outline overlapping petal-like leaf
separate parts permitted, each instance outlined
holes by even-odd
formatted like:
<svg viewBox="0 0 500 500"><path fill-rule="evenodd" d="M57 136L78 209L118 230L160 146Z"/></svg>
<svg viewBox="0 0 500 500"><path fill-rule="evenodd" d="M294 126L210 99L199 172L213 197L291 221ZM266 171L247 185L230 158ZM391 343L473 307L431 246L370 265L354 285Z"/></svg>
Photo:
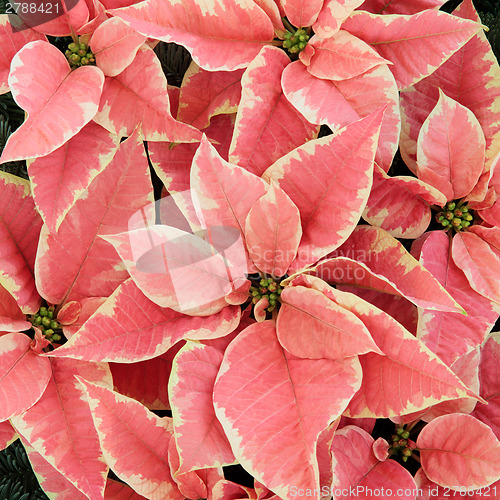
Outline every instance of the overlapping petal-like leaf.
<svg viewBox="0 0 500 500"><path fill-rule="evenodd" d="M220 423L217 419L212 402L214 385L224 354L216 348L192 342L188 342L181 350L175 359L169 385L169 396L172 407L175 440L180 460L177 475L197 469L233 464L235 460L233 452Z"/></svg>
<svg viewBox="0 0 500 500"><path fill-rule="evenodd" d="M52 495L59 500L87 500L89 497L76 488L76 487L51 465L21 436L21 440L28 456L30 464L37 479L44 492L48 495Z"/></svg>
<svg viewBox="0 0 500 500"><path fill-rule="evenodd" d="M447 95L472 111L480 124L486 139L486 158L488 167L500 150L500 110L498 104L500 93L500 69L497 61L482 29L475 35L430 76L401 93L401 107L404 125L402 130L401 145L401 155L410 168L415 169L416 151L416 144L420 128L426 118L437 103L440 89ZM453 14L459 18L479 21L479 17L471 0L464 0Z"/></svg>
<svg viewBox="0 0 500 500"><path fill-rule="evenodd" d="M39 40L46 40L46 37L25 25L19 17L5 14L0 14L0 36L2 40L2 45L0 53L0 95L9 92L8 77L10 69L10 65L12 60L15 55L23 46L32 41Z"/></svg>
<svg viewBox="0 0 500 500"><path fill-rule="evenodd" d="M281 80L282 72L290 62L288 56L276 47L264 47L248 67L242 77L242 93L237 115L233 137L230 147L229 161L242 167L259 176L271 165L277 160L298 146L317 136L318 128L310 123L292 106L283 93L281 86Z"/></svg>
<svg viewBox="0 0 500 500"><path fill-rule="evenodd" d="M419 316L418 337L436 354L449 365L472 348L482 343L497 319L500 309L485 298L471 289L469 283L461 270L456 266L451 257L450 248L451 242L446 234L435 230L427 236L421 250L420 261L434 276L443 286L465 309L467 316L452 312L431 311L424 309L419 309Z"/></svg>
<svg viewBox="0 0 500 500"><path fill-rule="evenodd" d="M13 58L8 81L12 94L18 105L28 113L28 118L9 138L0 158L0 163L16 160L44 156L54 151L79 132L93 117L97 111L104 81L104 76L99 68L87 66L72 71L65 56L54 46L43 41L33 41L24 46ZM45 71L43 79L32 78L32 68L38 67L40 59L44 61Z"/></svg>
<svg viewBox="0 0 500 500"><path fill-rule="evenodd" d="M500 360L500 333L496 332L491 334L481 350L480 376L481 388L481 395L488 405L478 404L475 409L472 415L489 426L493 431L498 439L500 439L500 382L498 376L498 368Z"/></svg>
<svg viewBox="0 0 500 500"><path fill-rule="evenodd" d="M231 114L236 112L241 96L241 78L244 70L228 71L207 71L192 62L184 75L179 98L180 103L177 115L177 120L187 123L201 130L209 126L212 117L221 114Z"/></svg>
<svg viewBox="0 0 500 500"><path fill-rule="evenodd" d="M50 360L51 379L41 399L24 413L10 420L19 434L23 436L37 452L78 489L90 498L99 498L103 495L108 469L101 453L99 441L93 423L90 410L82 389L75 376L83 376L87 379L108 387L112 384L109 369L105 364L93 364L70 360Z"/></svg>
<svg viewBox="0 0 500 500"><path fill-rule="evenodd" d="M412 0L410 3L405 0L395 0L391 1L383 0L364 0L360 7L360 10L368 11L377 14L413 14L424 10L441 7L447 0Z"/></svg>
<svg viewBox="0 0 500 500"><path fill-rule="evenodd" d="M477 235L471 232L458 233L453 239L452 248L452 256L455 263L464 273L468 280L471 287L477 292L496 303L500 303L500 250L489 244Z"/></svg>
<svg viewBox="0 0 500 500"><path fill-rule="evenodd" d="M39 400L46 388L51 376L51 370L49 360L37 354L30 346L31 340L28 336L20 333L10 333L0 336L0 395L1 399L0 412L0 421L5 421L29 408ZM23 385L19 384L19 380L23 380Z"/></svg>
<svg viewBox="0 0 500 500"><path fill-rule="evenodd" d="M410 473L394 460L379 461L372 450L374 439L365 431L358 427L348 426L337 431L332 439L331 450L333 461L333 476L332 491L341 491L343 495L335 495L338 500L359 498L365 500L371 498L370 491L384 491L385 499L398 498L406 500L414 500L415 483ZM353 496L350 491L354 492Z"/></svg>
<svg viewBox="0 0 500 500"><path fill-rule="evenodd" d="M170 419L157 417L138 402L102 387L88 382L80 377L78 379L86 393L105 459L117 476L128 484L138 493L152 500L163 500L167 498L174 500L184 500L171 476L168 461L168 449L172 433L172 423Z"/></svg>
<svg viewBox="0 0 500 500"><path fill-rule="evenodd" d="M373 340L369 332L360 320L349 311L339 306L319 291L300 286L294 286L283 289L281 296L281 307L277 322L277 332L280 343L288 352L300 357L314 359L324 358L337 360L370 352L382 353Z"/></svg>
<svg viewBox="0 0 500 500"><path fill-rule="evenodd" d="M0 172L0 181L0 285L6 289L15 299L20 309L25 313L36 313L40 304L40 298L35 287L33 272L38 239L42 223L30 193L30 184L25 180L6 173ZM12 319L22 319L15 312L14 304L9 305L5 302L0 314L4 315L7 311L16 314Z"/></svg>
<svg viewBox="0 0 500 500"><path fill-rule="evenodd" d="M272 183L269 190L253 205L248 214L245 227L246 242L250 257L259 270L275 277L280 277L285 275L290 265L295 258L297 250L302 234L299 211L283 190ZM273 217L268 216L273 213Z"/></svg>
<svg viewBox="0 0 500 500"><path fill-rule="evenodd" d="M95 31L92 36L90 46L95 57L97 66L101 69L106 76L116 76L132 63L140 46L146 41L146 37L136 32L118 18L111 18L102 23Z"/></svg>
<svg viewBox="0 0 500 500"><path fill-rule="evenodd" d="M264 178L275 180L300 210L303 235L294 266L298 268L316 261L342 244L353 230L366 203L372 183L373 165L383 111L379 110L368 117L349 125L335 134L309 142L281 158L265 172Z"/></svg>
<svg viewBox="0 0 500 500"><path fill-rule="evenodd" d="M421 235L427 228L431 220L431 214L430 205L436 204L442 206L446 203L446 197L438 190L414 177L406 176L390 177L379 167L375 165L373 184L363 215L364 219L372 225L380 227L396 238L415 238Z"/></svg>
<svg viewBox="0 0 500 500"><path fill-rule="evenodd" d="M485 157L485 139L479 122L471 111L447 96L440 89L440 96L438 102L421 127L417 147L417 174L420 179L438 189L446 195L447 200L458 199L470 193L476 184L483 170ZM462 140L465 134L467 141Z"/></svg>
<svg viewBox="0 0 500 500"><path fill-rule="evenodd" d="M259 52L263 44L272 40L274 36L273 24L265 12L253 0L210 0L204 3L197 0L190 0L179 3L167 3L160 0L147 0L149 1L121 9L109 11L112 15L120 17L136 31L146 36L168 42L174 42L187 48L198 65L207 70L213 71L217 70L230 71L246 67Z"/></svg>
<svg viewBox="0 0 500 500"><path fill-rule="evenodd" d="M428 424L419 435L417 441L417 447L419 448L423 471L430 480L442 486L448 487L454 490L458 489L457 485L473 489L485 487L500 479L500 471L497 464L500 463L500 443L490 428L470 415L460 414L449 414L437 418Z"/></svg>
<svg viewBox="0 0 500 500"><path fill-rule="evenodd" d="M89 186L92 181L106 166L112 159L119 145L119 137L113 135L94 122L90 122L77 134L55 151L46 156L38 158L29 163L28 171L30 176L32 193L38 210L47 226L51 232L57 231L65 216L79 197Z"/></svg>
<svg viewBox="0 0 500 500"><path fill-rule="evenodd" d="M336 81L350 79L362 74L379 65L390 63L367 44L343 29L331 36L324 39L314 36L308 43L299 56L310 74L318 78Z"/></svg>
<svg viewBox="0 0 500 500"><path fill-rule="evenodd" d="M197 339L215 338L226 335L236 328L240 315L239 307L229 305L219 313L205 318L188 316L166 308L161 308L144 296L131 279L120 285L117 289L68 342L49 355L56 357L68 357L96 361L110 361L128 363L150 359L163 354L175 344L185 338Z"/></svg>
<svg viewBox="0 0 500 500"><path fill-rule="evenodd" d="M319 499L319 476L315 444L321 431L333 420L338 417L359 387L361 373L356 356L340 361L322 359L314 360L300 359L286 352L279 344L273 322L266 321L248 327L235 338L226 351L214 388L214 403L217 417L222 424L237 459L254 477L281 497L289 497L291 484L301 488L316 488L317 494L310 498Z"/></svg>
<svg viewBox="0 0 500 500"><path fill-rule="evenodd" d="M324 261L314 268L315 274L328 282L338 282L371 288L388 293L397 293L402 295L419 307L435 310L463 312L462 308L418 261L408 253L400 242L383 230L372 226L357 226L348 240L337 250L330 254L331 259Z"/></svg>
<svg viewBox="0 0 500 500"><path fill-rule="evenodd" d="M388 66L384 64L376 67L356 77L346 80L336 81L319 79L312 76L300 61L295 61L287 66L283 72L282 79L282 87L287 98L311 123L326 124L334 131L372 113L382 106L387 105L382 122L379 143L376 156L377 163L387 171L391 164L398 145L400 125L399 98L396 82Z"/></svg>
<svg viewBox="0 0 500 500"><path fill-rule="evenodd" d="M130 136L140 123L142 134L146 140L176 142L197 142L201 137L201 133L189 125L176 121L170 113L169 99L167 87L167 81L163 73L160 62L151 48L144 46L137 53L131 64L115 77L106 77L98 110L93 119L112 133L121 137Z"/></svg>
<svg viewBox="0 0 500 500"><path fill-rule="evenodd" d="M481 26L468 20L460 19L443 12L435 10L426 10L413 16L395 15L376 15L361 11L353 13L345 22L342 27L375 48L382 57L394 63L390 68L393 73L400 88L405 88L416 83L433 72L468 41L473 36L481 30Z"/></svg>
<svg viewBox="0 0 500 500"><path fill-rule="evenodd" d="M99 236L125 231L128 227L129 218L154 199L148 166L141 138L136 133L121 144L111 163L93 180L86 195L79 198L73 207L67 214L57 233L49 233L46 226L42 231L35 269L38 288L44 297L49 301L56 304L85 297L108 297L128 275L114 249Z"/></svg>

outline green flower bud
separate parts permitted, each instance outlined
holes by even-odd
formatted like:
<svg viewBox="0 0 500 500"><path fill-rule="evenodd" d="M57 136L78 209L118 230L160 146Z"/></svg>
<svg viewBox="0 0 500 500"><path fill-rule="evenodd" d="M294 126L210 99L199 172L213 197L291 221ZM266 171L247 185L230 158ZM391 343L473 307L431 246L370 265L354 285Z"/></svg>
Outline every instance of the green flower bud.
<svg viewBox="0 0 500 500"><path fill-rule="evenodd" d="M51 319L53 318L54 314L54 312L49 310L47 313L47 317Z"/></svg>
<svg viewBox="0 0 500 500"><path fill-rule="evenodd" d="M403 456L402 459L403 462L407 462L409 457L405 456Z"/></svg>
<svg viewBox="0 0 500 500"><path fill-rule="evenodd" d="M448 210L452 211L453 210L456 208L456 203L454 202L452 202L448 204Z"/></svg>
<svg viewBox="0 0 500 500"><path fill-rule="evenodd" d="M404 439L408 439L410 435L410 433L409 432L405 430L406 431L402 432L401 437Z"/></svg>
<svg viewBox="0 0 500 500"><path fill-rule="evenodd" d="M79 49L84 50L86 50L87 49L87 45L84 43L80 43L79 45Z"/></svg>
<svg viewBox="0 0 500 500"><path fill-rule="evenodd" d="M48 312L46 307L41 307L39 313L42 316L47 316L47 312Z"/></svg>
<svg viewBox="0 0 500 500"><path fill-rule="evenodd" d="M50 318L44 317L43 316L42 323L45 327L49 327L51 322Z"/></svg>
<svg viewBox="0 0 500 500"><path fill-rule="evenodd" d="M458 227L460 226L462 221L460 220L462 219L457 218L453 218L451 222L454 227Z"/></svg>
<svg viewBox="0 0 500 500"><path fill-rule="evenodd" d="M455 217L454 216L453 212L446 212L446 216L445 214L446 219L451 220Z"/></svg>
<svg viewBox="0 0 500 500"><path fill-rule="evenodd" d="M78 64L80 61L80 56L77 54L72 54L72 56L70 58L70 62L75 63L73 64Z"/></svg>
<svg viewBox="0 0 500 500"><path fill-rule="evenodd" d="M449 221L447 220L443 220L441 223L442 225L446 227L447 226L449 225Z"/></svg>
<svg viewBox="0 0 500 500"><path fill-rule="evenodd" d="M52 340L55 341L59 341L61 339L61 335L57 334L53 334L55 335L52 335Z"/></svg>
<svg viewBox="0 0 500 500"><path fill-rule="evenodd" d="M42 323L42 317L40 316L36 316L34 319L34 324L39 325Z"/></svg>
<svg viewBox="0 0 500 500"><path fill-rule="evenodd" d="M401 426L400 428L397 428L396 432L398 436L401 436L403 434L404 430Z"/></svg>
<svg viewBox="0 0 500 500"><path fill-rule="evenodd" d="M79 46L78 45L74 43L70 43L68 46L68 49L72 52L77 52L79 50Z"/></svg>
<svg viewBox="0 0 500 500"><path fill-rule="evenodd" d="M405 448L402 453L403 455L407 457L411 456L412 452L412 450L408 448Z"/></svg>
<svg viewBox="0 0 500 500"><path fill-rule="evenodd" d="M50 337L53 333L54 335L54 330L50 329L46 329L44 333L46 335L44 336Z"/></svg>
<svg viewBox="0 0 500 500"><path fill-rule="evenodd" d="M462 223L462 227L464 228L468 228L470 226L470 222L468 221L466 221Z"/></svg>
<svg viewBox="0 0 500 500"><path fill-rule="evenodd" d="M56 329L59 327L58 322L53 320L50 323L50 328L55 330Z"/></svg>
<svg viewBox="0 0 500 500"><path fill-rule="evenodd" d="M81 64L83 65L87 65L89 62L89 60L85 57L84 56L81 60Z"/></svg>
<svg viewBox="0 0 500 500"><path fill-rule="evenodd" d="M467 214L465 217L466 222L467 221L471 221L473 220L473 216L471 214Z"/></svg>

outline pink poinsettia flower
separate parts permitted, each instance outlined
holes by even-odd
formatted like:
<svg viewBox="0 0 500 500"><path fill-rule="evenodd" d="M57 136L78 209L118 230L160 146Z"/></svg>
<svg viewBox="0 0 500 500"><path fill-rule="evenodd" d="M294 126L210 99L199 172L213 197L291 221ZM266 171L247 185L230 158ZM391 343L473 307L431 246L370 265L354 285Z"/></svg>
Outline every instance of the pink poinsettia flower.
<svg viewBox="0 0 500 500"><path fill-rule="evenodd" d="M224 161L205 138L194 156L191 172L191 189L197 194L190 204L185 196L180 206L189 222L201 223L205 230L199 234L167 226L152 226L105 237L117 249L132 278L124 282L68 342L51 353L50 357L98 361L136 361L154 358L182 339L189 339L176 356L170 377L169 402L173 412L174 435L179 458L178 477L200 469L239 462L263 485L283 497L294 480L313 489L320 484L315 444L324 428L347 408L351 416L389 416L402 412L395 400L421 408L442 400L471 394L436 356L424 349L417 359L414 353L421 350L419 341L388 315L352 295L336 291L322 280L304 275L302 269L354 238L369 251L377 248L378 229L355 228L368 195L382 114L381 110L329 137L312 140L285 156L264 174L265 181L241 168ZM395 272L388 280L372 262L365 265L363 278L374 288L397 290L418 304L445 310L457 310L457 306L430 275L394 240L392 249L386 245L385 257L393 256ZM401 396L383 400L370 394L368 385L385 363L394 364L394 357L400 358L401 377L418 377L429 389L418 402L400 386ZM223 251L215 228L222 226L237 230L244 242L243 259L260 275L236 276L241 261L230 251ZM249 410L248 404L258 396L241 397L242 381L252 377L260 372L258 385L267 397L259 399L259 414ZM310 394L316 394L323 400L321 416L301 417L301 405L309 405ZM240 321L238 304L253 302L257 322ZM409 349L397 352L381 340L389 330ZM163 268L150 269L141 252L152 249L158 265L164 252ZM193 399L190 379L203 369L203 387L197 386L197 397ZM434 374L449 381L449 392L436 394ZM331 180L345 174L347 168L351 169L350 186L338 185ZM267 446L275 425L289 429ZM308 392L293 402L293 394L308 379ZM184 258L184 282L179 282L173 273ZM281 453L293 458L286 468L277 467ZM272 415L268 426L257 426L262 414ZM226 292L217 284L224 275L230 289ZM196 444L201 441L208 444L201 454ZM149 339L146 350L140 340L145 334ZM263 450L254 457L249 447ZM206 294L214 290L222 296L216 298ZM188 263L192 252L200 258ZM433 305L426 298L431 287ZM307 174L314 164L315 178ZM300 435L300 428L308 428L307 435ZM290 443L296 443L293 454L289 451ZM241 278L245 284L231 288ZM361 377L360 358L366 378ZM182 298L189 298L187 311ZM311 385L312 373L319 379ZM264 366L273 366L271 374ZM142 241L141 249L133 244ZM327 459L321 469L329 467Z"/></svg>
<svg viewBox="0 0 500 500"><path fill-rule="evenodd" d="M484 188L488 185L481 182L485 169L485 137L479 122L469 109L440 92L439 100L421 127L417 144L417 155L416 172L418 179L405 179L407 189L401 189L403 179L379 176L376 189L372 191L364 216L369 221L399 236L408 237L420 236L427 227L430 217L430 204L441 208L435 216L437 223L452 235L451 252L454 262L464 273L473 290L496 303L500 303L500 227L487 223L496 221L485 215L486 222L481 221L483 209L487 212L491 204L490 194L495 190L494 183L487 192ZM489 170L494 179L498 161L498 156ZM465 130L469 140L464 144L463 137ZM405 206L405 211L397 210L400 206Z"/></svg>
<svg viewBox="0 0 500 500"><path fill-rule="evenodd" d="M431 73L478 31L480 26L435 10L428 10L409 16L378 15L354 10L363 3L358 0L351 0L260 2L249 0L242 2L213 0L208 7L195 0L183 5L170 5L158 0L148 0L139 4L109 11L145 36L186 46L198 66L211 71L231 71L249 66L265 45L283 45L294 59L299 53L299 61L290 62L283 68L280 64L268 63L268 71L281 79L284 95L310 123L324 124L335 130L371 113L383 104L390 103L390 108L384 118L381 144L377 159L384 169L388 170L397 148L400 122L398 106L398 88L408 87ZM429 45L439 40L447 49L437 52Z"/></svg>

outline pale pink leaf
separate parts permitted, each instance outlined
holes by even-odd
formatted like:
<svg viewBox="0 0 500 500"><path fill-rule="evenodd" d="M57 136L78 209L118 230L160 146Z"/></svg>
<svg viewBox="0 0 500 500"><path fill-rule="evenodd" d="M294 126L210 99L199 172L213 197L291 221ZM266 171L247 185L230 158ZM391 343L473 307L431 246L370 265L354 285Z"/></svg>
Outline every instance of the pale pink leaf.
<svg viewBox="0 0 500 500"><path fill-rule="evenodd" d="M168 448L172 433L172 424L170 419L157 417L138 402L78 377L79 381L86 392L104 457L117 476L128 484L138 493L151 500L184 500L172 478L168 462Z"/></svg>
<svg viewBox="0 0 500 500"><path fill-rule="evenodd" d="M249 282L245 277L246 261L245 250L236 228L215 228L214 232L223 237L229 236L238 260L235 266L225 258L219 250L199 236L165 225L154 225L104 238L113 245L136 284L143 294L160 307L170 308L180 313L198 316L208 316L220 311L229 304L224 298L241 288L248 288ZM238 305L247 298L239 296ZM230 246L228 250L226 257L232 254Z"/></svg>
<svg viewBox="0 0 500 500"><path fill-rule="evenodd" d="M15 299L4 287L0 286L0 332L21 332L30 329L32 325L27 321L25 316L18 305Z"/></svg>
<svg viewBox="0 0 500 500"><path fill-rule="evenodd" d="M500 490L500 480L486 487L478 489L469 489L463 485L458 491L450 491L450 488L440 486L428 479L421 467L417 472L414 478L420 493L416 500L446 500L453 496L458 497L460 496L465 497L470 500L482 500L486 497L494 498Z"/></svg>
<svg viewBox="0 0 500 500"><path fill-rule="evenodd" d="M47 40L43 34L39 33L25 25L19 17L6 14L0 14L0 36L2 40L2 46L0 52L0 95L9 92L8 77L10 69L10 65L12 60L15 55L23 46L32 41L39 40Z"/></svg>
<svg viewBox="0 0 500 500"><path fill-rule="evenodd" d="M191 125L201 130L209 126L212 117L221 114L230 114L236 112L241 96L241 78L243 73L242 69L234 71L208 71L199 67L196 63L192 62L184 75L179 98L180 103L177 115L177 120Z"/></svg>
<svg viewBox="0 0 500 500"><path fill-rule="evenodd" d="M444 363L421 342L390 316L357 296L331 287L318 278L302 275L297 278L297 282L320 291L337 304L355 314L363 323L370 333L378 348L382 351L383 355L372 352L359 356L364 375L360 391L352 399L345 413L346 416L361 418L367 417L384 418L396 416L426 408L441 401L463 397L477 398ZM412 389L416 386L420 387L417 393ZM400 382L394 385L394 379Z"/></svg>
<svg viewBox="0 0 500 500"><path fill-rule="evenodd" d="M364 0L359 9L377 14L414 14L424 10L441 7L447 0L413 0L409 2L406 0Z"/></svg>
<svg viewBox="0 0 500 500"><path fill-rule="evenodd" d="M339 306L319 291L300 286L291 286L284 289L280 296L281 306L277 321L277 334L281 345L289 352L302 358L317 359L325 358L339 360L348 357L371 352L382 353L373 340L369 332L360 320L349 311Z"/></svg>
<svg viewBox="0 0 500 500"><path fill-rule="evenodd" d="M417 145L417 176L423 181L431 185L445 194L448 200L461 198L470 193L477 182L483 170L485 157L485 139L479 122L471 111L447 96L440 90L438 102L421 127ZM462 140L465 134L468 141Z"/></svg>
<svg viewBox="0 0 500 500"><path fill-rule="evenodd" d="M344 30L339 30L336 34L323 39L317 36L312 37L304 50L300 52L299 57L306 67L309 73L317 78L336 81L350 79L364 73L377 66L391 63L382 57L370 46L355 36Z"/></svg>
<svg viewBox="0 0 500 500"><path fill-rule="evenodd" d="M163 354L175 344L185 338L198 339L224 336L236 328L240 315L240 307L228 306L219 313L205 318L188 316L167 308L163 309L146 298L132 280L128 279L118 287L115 291L68 342L49 354L54 357L68 357L93 361L109 361L128 363L150 359Z"/></svg>
<svg viewBox="0 0 500 500"><path fill-rule="evenodd" d="M34 314L40 306L40 298L35 286L34 275L34 266L38 240L42 222L40 217L36 210L30 191L30 182L7 173L0 172L0 242L0 285L10 293L24 313ZM8 307L6 302L2 314L8 311L14 312L16 308L10 299L6 299L12 303ZM18 314L14 319L22 319Z"/></svg>
<svg viewBox="0 0 500 500"><path fill-rule="evenodd" d="M299 210L282 189L272 182L268 192L257 201L250 210L246 219L245 234L249 254L255 265L262 272L278 277L284 276L295 257L302 233Z"/></svg>
<svg viewBox="0 0 500 500"><path fill-rule="evenodd" d="M316 21L318 14L323 6L324 0L279 0L280 5L284 11L288 20L289 20L291 24L299 28L311 26Z"/></svg>
<svg viewBox="0 0 500 500"><path fill-rule="evenodd" d="M27 335L19 333L8 333L0 337L0 396L1 400L0 411L0 422L7 420L25 411L38 401L43 394L51 377L50 361L46 358L35 353L31 347L31 340ZM22 380L23 384L18 383Z"/></svg>
<svg viewBox="0 0 500 500"><path fill-rule="evenodd" d="M335 495L336 500L358 499L367 500L372 498L371 491L384 492L383 499L393 499L414 500L415 483L410 473L394 460L379 461L375 456L372 450L374 439L362 429L354 426L349 426L338 430L333 438L331 448L333 460L333 479L332 490L341 492Z"/></svg>
<svg viewBox="0 0 500 500"><path fill-rule="evenodd" d="M21 436L21 440L29 460L31 466L40 486L45 494L50 495L58 500L88 500L88 496L84 494L79 490L59 472L44 458Z"/></svg>
<svg viewBox="0 0 500 500"><path fill-rule="evenodd" d="M341 247L330 254L332 260L321 263L315 269L315 274L329 282L339 282L372 288L389 293L397 293L402 295L419 307L435 310L463 312L462 308L445 290L440 284L403 246L400 242L383 230L375 227L363 225L355 228L350 237ZM336 275L335 270L338 262L341 272ZM348 266L352 269L351 274L344 271ZM362 269L358 272L353 270Z"/></svg>
<svg viewBox="0 0 500 500"><path fill-rule="evenodd" d="M39 292L51 303L58 304L66 301L79 300L85 297L108 297L128 275L114 249L99 236L120 232L127 229L129 218L144 206L153 202L153 194L148 165L145 155L142 138L135 134L121 144L111 163L92 182L85 196L80 198L68 212L57 233L50 234L46 226L42 229L35 270Z"/></svg>
<svg viewBox="0 0 500 500"><path fill-rule="evenodd" d="M474 290L488 299L500 304L500 249L497 249L472 232L462 232L456 234L453 239L452 248L452 257L454 262L464 273L468 280L470 285Z"/></svg>
<svg viewBox="0 0 500 500"><path fill-rule="evenodd" d="M146 41L146 37L136 32L127 25L120 19L115 17L107 20L97 27L93 34L90 42L90 46L95 56L96 64L103 72L107 76L116 76L132 63L140 46Z"/></svg>
<svg viewBox="0 0 500 500"><path fill-rule="evenodd" d="M18 105L28 113L26 121L9 137L0 159L0 163L28 158L44 156L54 151L79 132L93 117L97 111L104 81L104 77L100 69L88 65L72 70L64 54L54 46L44 41L33 41L24 46L13 58L8 81L11 92ZM37 67L42 59L46 67L43 79L32 78L32 69Z"/></svg>
<svg viewBox="0 0 500 500"><path fill-rule="evenodd" d="M106 77L98 110L92 119L112 133L121 137L130 136L139 124L145 140L156 141L181 142L198 142L201 138L201 132L189 125L177 121L172 117L170 110L167 83L160 63L153 50L144 45L137 53L131 64L115 77Z"/></svg>
<svg viewBox="0 0 500 500"><path fill-rule="evenodd" d="M363 0L324 0L322 9L312 27L315 34L323 38L331 36L338 31L342 23L351 15L352 11L363 3Z"/></svg>
<svg viewBox="0 0 500 500"><path fill-rule="evenodd" d="M98 438L93 423L90 410L80 385L74 377L77 375L106 386L112 386L111 374L107 365L103 364L89 363L62 359L64 360L50 360L52 377L42 397L37 403L22 414L10 419L19 434L23 436L38 453L79 490L90 497L98 498L103 496L108 469L101 452ZM54 422L58 422L57 432L54 432Z"/></svg>
<svg viewBox="0 0 500 500"><path fill-rule="evenodd" d="M427 424L418 436L417 443L423 470L430 480L442 486L448 487L453 490L460 490L458 485L468 488L474 489L486 487L500 479L500 470L497 465L500 461L500 443L490 428L472 416L464 414L452 414L439 417Z"/></svg>
<svg viewBox="0 0 500 500"><path fill-rule="evenodd" d="M234 464L235 460L233 452L222 427L216 416L212 400L214 385L224 354L210 346L188 341L175 358L169 383L169 396L172 407L175 440L180 460L180 464L176 474L181 474L198 469Z"/></svg>
<svg viewBox="0 0 500 500"><path fill-rule="evenodd" d="M296 259L292 265L296 269L316 261L342 244L353 230L365 206L372 183L373 163L383 114L383 110L379 110L368 117L352 124L332 135L306 143L280 159L264 173L265 180L275 180L300 210L303 234Z"/></svg>
<svg viewBox="0 0 500 500"><path fill-rule="evenodd" d="M202 4L195 0L187 0L180 3L166 3L161 0L151 0L146 4L140 4L109 11L114 16L120 17L136 31L146 36L166 42L174 42L187 48L198 66L210 71L222 70L230 71L246 67L257 55L263 44L272 40L274 36L274 27L266 13L253 0L210 0Z"/></svg>
<svg viewBox="0 0 500 500"><path fill-rule="evenodd" d="M387 65L380 65L365 73L351 79L339 81L323 80L313 77L300 61L295 61L287 66L283 72L282 81L283 90L287 98L303 115L310 123L326 124L334 131L341 127L367 116L382 106L387 105L382 121L379 144L376 155L376 161L384 170L388 171L398 146L400 126L399 97L395 79Z"/></svg>
<svg viewBox="0 0 500 500"><path fill-rule="evenodd" d="M486 156L488 169L500 150L500 116L497 104L500 93L500 69L494 54L484 32L481 30L431 75L414 86L401 93L401 110L404 124L401 137L401 152L404 160L413 171L415 167L416 153L416 144L420 128L428 115L437 103L440 89L447 95L472 111L480 124L486 139ZM471 0L464 0L453 13L456 17L481 22Z"/></svg>
<svg viewBox="0 0 500 500"><path fill-rule="evenodd" d="M56 232L65 216L74 204L80 195L86 191L92 181L106 166L112 159L119 145L119 137L113 135L94 122L90 122L77 134L55 151L46 156L40 157L29 163L28 168L33 196L37 208L45 223L51 232Z"/></svg>
<svg viewBox="0 0 500 500"><path fill-rule="evenodd" d="M418 238L427 228L431 220L431 210L429 205L435 205L443 206L446 202L446 198L440 191L416 178L407 176L390 177L379 167L375 165L373 184L367 204L362 217L372 225L382 228L396 238Z"/></svg>
<svg viewBox="0 0 500 500"><path fill-rule="evenodd" d="M282 72L291 61L288 57L280 48L267 46L263 48L255 59L250 64L243 75L241 80L242 90L234 131L229 153L229 161L242 167L259 176L274 162L298 146L317 136L318 128L307 121L286 98L281 87ZM289 127L293 124L293 130Z"/></svg>
<svg viewBox="0 0 500 500"><path fill-rule="evenodd" d="M283 350L278 341L273 322L265 321L248 327L236 337L227 349L214 388L214 402L216 414L224 429L237 459L256 479L281 497L289 497L292 484L300 488L317 488L317 493L310 498L319 499L319 473L316 455L316 442L322 430L339 416L359 386L361 374L356 356L339 362L325 359L311 360L297 358Z"/></svg>
<svg viewBox="0 0 500 500"><path fill-rule="evenodd" d="M498 368L500 365L500 332L493 332L482 347L480 369L479 375L481 384L481 395L488 405L478 404L475 409L472 415L489 426L493 431L498 439L500 439L500 381L498 375Z"/></svg>
<svg viewBox="0 0 500 500"><path fill-rule="evenodd" d="M18 435L15 430L12 426L9 421L0 422L0 451L5 449L17 439Z"/></svg>
<svg viewBox="0 0 500 500"><path fill-rule="evenodd" d="M345 22L342 27L375 48L383 58L391 61L394 65L390 67L400 88L405 88L416 83L433 72L468 41L473 36L483 28L479 25L468 20L460 19L449 14L435 10L426 10L411 16L399 15L376 15L360 11L354 12Z"/></svg>
<svg viewBox="0 0 500 500"><path fill-rule="evenodd" d="M443 231L433 231L427 237L422 246L420 257L420 261L461 305L467 313L467 316L452 312L444 312L419 309L418 337L447 364L451 365L457 358L483 342L486 336L497 320L500 308L470 288L469 282L462 272L455 264L451 257L450 250L451 243L449 238Z"/></svg>

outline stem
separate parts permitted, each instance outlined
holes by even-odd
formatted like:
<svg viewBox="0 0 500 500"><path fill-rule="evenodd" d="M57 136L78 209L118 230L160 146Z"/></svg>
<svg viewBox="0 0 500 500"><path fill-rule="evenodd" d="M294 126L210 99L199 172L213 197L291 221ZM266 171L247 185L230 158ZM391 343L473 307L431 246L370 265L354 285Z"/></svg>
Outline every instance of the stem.
<svg viewBox="0 0 500 500"><path fill-rule="evenodd" d="M293 33L296 31L295 29L284 16L282 19L283 24L288 31L292 33Z"/></svg>
<svg viewBox="0 0 500 500"><path fill-rule="evenodd" d="M281 40L272 40L274 41L266 42L265 41L264 45L269 45L273 46L282 47L283 45L283 41Z"/></svg>
<svg viewBox="0 0 500 500"><path fill-rule="evenodd" d="M420 465L421 463L420 458L414 453L412 453L411 458L412 458L418 462Z"/></svg>

